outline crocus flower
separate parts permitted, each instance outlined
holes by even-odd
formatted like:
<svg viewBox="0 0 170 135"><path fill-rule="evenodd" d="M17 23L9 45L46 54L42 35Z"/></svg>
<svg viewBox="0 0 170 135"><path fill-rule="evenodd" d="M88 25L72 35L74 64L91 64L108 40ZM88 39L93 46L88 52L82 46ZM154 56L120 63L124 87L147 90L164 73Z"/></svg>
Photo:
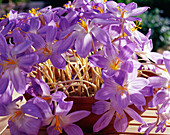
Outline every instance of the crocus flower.
<svg viewBox="0 0 170 135"><path fill-rule="evenodd" d="M128 107L125 108L121 113L115 112L115 107L119 108L119 107L115 102L114 100L111 100L111 102L103 101L97 101L92 107L92 112L98 115L99 115L103 114L94 125L93 127L93 131L96 132L97 132L108 126L113 117L113 116L117 115L116 116L114 123L114 128L115 128L117 132L124 132L126 130L128 121L127 122L127 118L125 112L131 117L137 121L144 124L145 123L141 117L132 109Z"/></svg>
<svg viewBox="0 0 170 135"><path fill-rule="evenodd" d="M36 54L34 53L24 53L32 44L33 43L29 40L27 40L19 44L18 44L11 49L9 46L8 44L7 46L6 40L2 34L0 32L0 44L1 48L0 51L1 55L0 64L0 72L1 76L0 79L0 83L3 84L0 89L0 93L2 94L5 92L9 82L9 80L11 80L13 85L17 92L21 94L25 93L25 86L26 88L25 78L22 72L20 71L27 71L23 69L25 69L29 68L34 64L37 62L38 58ZM22 52L22 55L18 55L21 54Z"/></svg>

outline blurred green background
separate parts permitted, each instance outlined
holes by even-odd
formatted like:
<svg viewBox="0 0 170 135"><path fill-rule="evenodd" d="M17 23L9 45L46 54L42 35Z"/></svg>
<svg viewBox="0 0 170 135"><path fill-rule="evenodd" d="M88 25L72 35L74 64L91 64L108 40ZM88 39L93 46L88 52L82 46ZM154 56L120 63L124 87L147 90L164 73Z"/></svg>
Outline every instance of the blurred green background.
<svg viewBox="0 0 170 135"><path fill-rule="evenodd" d="M145 34L147 33L149 28L151 28L152 33L151 36L152 41L153 39L153 44L154 46L153 51L157 51L161 53L162 53L163 50L170 50L170 0L114 0L118 2L122 2L126 4L133 2L136 2L138 5L138 7L147 6L151 7L150 8L148 11L139 16L140 17L142 18L142 25L141 23L142 28L140 31ZM52 5L52 7L57 7L63 6L66 2L67 4L68 0L0 0L0 17L11 9L14 9L20 11L18 12L27 11L32 8L42 8L49 5Z"/></svg>

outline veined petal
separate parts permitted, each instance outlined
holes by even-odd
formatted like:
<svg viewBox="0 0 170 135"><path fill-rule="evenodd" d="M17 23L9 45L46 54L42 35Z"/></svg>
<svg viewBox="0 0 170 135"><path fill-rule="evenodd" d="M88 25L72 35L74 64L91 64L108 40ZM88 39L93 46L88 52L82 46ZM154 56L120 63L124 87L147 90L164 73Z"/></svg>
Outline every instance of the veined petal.
<svg viewBox="0 0 170 135"><path fill-rule="evenodd" d="M95 102L92 106L92 112L98 115L100 115L107 111L111 108L111 106L110 102L104 101L99 101Z"/></svg>
<svg viewBox="0 0 170 135"><path fill-rule="evenodd" d="M14 69L10 71L10 74L11 80L13 84L15 89L18 93L23 94L25 93L26 85L25 78L18 67L14 68Z"/></svg>
<svg viewBox="0 0 170 135"><path fill-rule="evenodd" d="M83 135L83 132L80 127L74 124L70 124L68 125L64 127L63 127L65 132L69 135Z"/></svg>
<svg viewBox="0 0 170 135"><path fill-rule="evenodd" d="M94 55L92 55L89 57L88 58L91 64L96 67L105 68L108 66L106 65L110 62L103 56L98 54Z"/></svg>
<svg viewBox="0 0 170 135"><path fill-rule="evenodd" d="M125 93L121 94L123 93L117 93L116 95L116 99L117 103L120 107L120 108L124 109L125 108L129 105L130 101L130 97L129 94Z"/></svg>
<svg viewBox="0 0 170 135"><path fill-rule="evenodd" d="M1 85L0 90L0 94L3 94L6 90L8 86L9 81L9 77L8 77L4 75L0 78L0 83Z"/></svg>
<svg viewBox="0 0 170 135"><path fill-rule="evenodd" d="M24 55L18 58L18 65L21 66L31 66L37 63L38 61L38 55L35 53L31 53Z"/></svg>
<svg viewBox="0 0 170 135"><path fill-rule="evenodd" d="M27 102L27 103L21 106L21 108L23 113L28 114L35 117L42 118L42 116L38 107L34 104L33 103Z"/></svg>
<svg viewBox="0 0 170 135"><path fill-rule="evenodd" d="M41 24L38 18L34 17L30 19L30 27L29 31L33 33L37 33L35 32L40 28L40 24Z"/></svg>
<svg viewBox="0 0 170 135"><path fill-rule="evenodd" d="M158 114L160 114L164 112L165 110L166 112L166 110L170 105L170 97L169 99L165 101L159 110Z"/></svg>
<svg viewBox="0 0 170 135"><path fill-rule="evenodd" d="M93 131L96 132L97 132L103 129L108 126L113 117L113 115L115 111L113 110L109 110L109 111L102 115L94 125L93 127Z"/></svg>
<svg viewBox="0 0 170 135"><path fill-rule="evenodd" d="M63 58L61 54L53 54L50 59L52 63L54 66L55 67L61 69L65 69L66 63L65 59Z"/></svg>
<svg viewBox="0 0 170 135"><path fill-rule="evenodd" d="M91 32L96 39L101 43L104 45L110 45L110 39L108 35L105 31L98 27L93 27L91 31Z"/></svg>
<svg viewBox="0 0 170 135"><path fill-rule="evenodd" d="M150 83L150 85L154 86L152 87L154 88L158 88L167 87L168 85L168 79L164 77L158 76L152 76L154 77L149 77L148 79Z"/></svg>
<svg viewBox="0 0 170 135"><path fill-rule="evenodd" d="M8 50L9 49L5 38L0 32L0 53L5 54Z"/></svg>
<svg viewBox="0 0 170 135"><path fill-rule="evenodd" d="M49 126L47 129L47 131L48 135L59 135L61 132L59 130L55 130L55 127L56 125L52 126Z"/></svg>
<svg viewBox="0 0 170 135"><path fill-rule="evenodd" d="M37 49L45 47L45 43L46 44L43 38L39 35L32 33L29 34L29 35L31 39L31 41L35 42L33 43L33 47L36 49Z"/></svg>
<svg viewBox="0 0 170 135"><path fill-rule="evenodd" d="M80 34L76 39L75 44L75 48L80 57L81 57L85 58L89 53L92 49L92 41L93 43L91 35L88 33L86 34Z"/></svg>
<svg viewBox="0 0 170 135"><path fill-rule="evenodd" d="M66 116L71 109L73 104L73 101L69 101L67 102L60 100L62 101L58 102L58 104L55 110L55 115L62 116Z"/></svg>
<svg viewBox="0 0 170 135"><path fill-rule="evenodd" d="M67 97L64 92L58 91L54 93L53 92L52 97L53 101L60 102L58 101L63 100L67 98Z"/></svg>
<svg viewBox="0 0 170 135"><path fill-rule="evenodd" d="M145 123L145 122L137 112L136 112L132 109L128 107L127 106L124 110L127 112L125 113L129 113L127 114L135 120L143 124Z"/></svg>
<svg viewBox="0 0 170 135"><path fill-rule="evenodd" d="M129 89L133 91L134 90L141 90L142 89L149 84L149 81L146 79L141 77L137 77L136 79L131 81L130 83L129 81L128 88Z"/></svg>
<svg viewBox="0 0 170 135"><path fill-rule="evenodd" d="M88 114L89 116L91 112L90 111L83 110L79 111L73 112L67 115L66 118L67 119L69 119L69 122L70 124L78 121L88 116Z"/></svg>
<svg viewBox="0 0 170 135"><path fill-rule="evenodd" d="M100 100L107 100L111 97L109 96L112 96L112 92L115 90L112 90L112 88L106 87L105 88L101 88L100 91L99 89L95 95L95 99ZM115 88L113 88L113 89L114 89Z"/></svg>
<svg viewBox="0 0 170 135"><path fill-rule="evenodd" d="M147 85L149 86L146 86L142 89L138 91L140 92L145 96L152 96L153 94L153 89L152 85Z"/></svg>
<svg viewBox="0 0 170 135"><path fill-rule="evenodd" d="M20 31L14 30L13 35L13 39L15 44L18 44L24 41L24 37L22 36L23 35L18 32Z"/></svg>
<svg viewBox="0 0 170 135"><path fill-rule="evenodd" d="M117 132L125 132L125 131L127 127L127 121L128 123L126 115L124 112L121 114L116 115L116 118L114 122L114 128L115 128ZM121 116L118 116L119 115Z"/></svg>
<svg viewBox="0 0 170 135"><path fill-rule="evenodd" d="M164 58L165 65L167 69L167 70L169 73L170 75L170 52L168 51L164 51L163 56L163 60Z"/></svg>
<svg viewBox="0 0 170 135"><path fill-rule="evenodd" d="M131 13L130 12L130 16L136 16L141 14L146 11L149 7L141 7L139 8L133 9Z"/></svg>
<svg viewBox="0 0 170 135"><path fill-rule="evenodd" d="M121 64L121 70L128 71L126 72L131 73L133 70L133 66L134 68L133 63L132 61L127 61Z"/></svg>
<svg viewBox="0 0 170 135"><path fill-rule="evenodd" d="M139 105L145 105L146 103L146 101L143 94L137 91L133 91L135 92L129 92L130 94L130 99L134 104Z"/></svg>
<svg viewBox="0 0 170 135"><path fill-rule="evenodd" d="M127 4L124 9L125 10L128 12L129 12L137 8L137 4L134 2Z"/></svg>

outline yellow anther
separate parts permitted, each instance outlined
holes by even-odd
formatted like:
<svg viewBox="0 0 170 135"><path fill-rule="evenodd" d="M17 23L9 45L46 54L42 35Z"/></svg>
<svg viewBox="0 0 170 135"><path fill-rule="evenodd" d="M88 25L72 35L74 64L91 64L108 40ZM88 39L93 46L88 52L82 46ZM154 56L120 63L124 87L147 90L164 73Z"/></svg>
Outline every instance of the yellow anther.
<svg viewBox="0 0 170 135"><path fill-rule="evenodd" d="M142 24L138 22L140 21L136 21L136 26L132 28L131 27L131 31L134 31L138 29L142 29L142 27L138 27Z"/></svg>
<svg viewBox="0 0 170 135"><path fill-rule="evenodd" d="M124 18L124 13L128 11L124 10L124 11L119 7L117 7L117 10L119 10L121 14L121 18Z"/></svg>
<svg viewBox="0 0 170 135"><path fill-rule="evenodd" d="M117 86L117 90L120 91L121 91L121 95L122 97L124 93L127 92L127 96L129 94L128 89L126 87L127 85L122 86L118 85Z"/></svg>
<svg viewBox="0 0 170 135"><path fill-rule="evenodd" d="M9 13L6 14L8 15L3 15L2 19L1 17L0 20L7 18L9 18Z"/></svg>
<svg viewBox="0 0 170 135"><path fill-rule="evenodd" d="M55 116L56 120L56 126L55 124L54 130L58 130L56 131L62 133L62 128L59 123L59 119L58 116Z"/></svg>
<svg viewBox="0 0 170 135"><path fill-rule="evenodd" d="M82 22L76 22L79 24L88 32L88 31L87 22L86 24L87 20L86 19L82 20L83 19L78 19Z"/></svg>
<svg viewBox="0 0 170 135"><path fill-rule="evenodd" d="M116 57L116 60L114 61L110 64L110 68L114 70L119 70L120 68L120 66L122 62L123 61L119 60L120 59Z"/></svg>
<svg viewBox="0 0 170 135"><path fill-rule="evenodd" d="M121 114L121 115L116 112L114 115L117 115L119 119L123 118L123 114Z"/></svg>
<svg viewBox="0 0 170 135"><path fill-rule="evenodd" d="M103 2L107 2L107 0L103 0Z"/></svg>
<svg viewBox="0 0 170 135"><path fill-rule="evenodd" d="M64 7L69 8L71 8L71 1L68 1L68 4L64 4Z"/></svg>

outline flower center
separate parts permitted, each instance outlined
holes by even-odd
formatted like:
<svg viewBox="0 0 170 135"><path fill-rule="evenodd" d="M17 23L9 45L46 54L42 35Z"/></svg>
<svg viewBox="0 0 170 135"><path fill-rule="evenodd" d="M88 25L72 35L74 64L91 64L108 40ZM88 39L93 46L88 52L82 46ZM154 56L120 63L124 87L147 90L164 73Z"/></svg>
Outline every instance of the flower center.
<svg viewBox="0 0 170 135"><path fill-rule="evenodd" d="M55 124L54 130L58 130L56 131L62 133L62 127L60 127L59 123L59 119L57 115L55 116L56 120L56 126Z"/></svg>
<svg viewBox="0 0 170 135"><path fill-rule="evenodd" d="M87 20L85 18L84 20L80 19L78 19L82 22L76 22L79 24L88 32L87 24Z"/></svg>
<svg viewBox="0 0 170 135"><path fill-rule="evenodd" d="M123 95L126 91L128 96L129 93L127 88L127 84L126 84L122 86L121 85L117 85L117 90L120 91L121 91L121 96L123 96Z"/></svg>
<svg viewBox="0 0 170 135"><path fill-rule="evenodd" d="M41 51L42 49L42 53L46 55L47 55L47 56L52 54L52 50L46 43L45 47L40 49Z"/></svg>
<svg viewBox="0 0 170 135"><path fill-rule="evenodd" d="M17 117L22 114L22 111L20 109L19 111L15 111L14 113L10 118L11 121L13 122L16 118Z"/></svg>
<svg viewBox="0 0 170 135"><path fill-rule="evenodd" d="M123 118L123 114L120 115L120 114L116 112L114 115L115 117L117 115L119 119Z"/></svg>
<svg viewBox="0 0 170 135"><path fill-rule="evenodd" d="M95 9L97 9L102 15L104 12L103 8L99 5L100 6L94 6L90 8Z"/></svg>
<svg viewBox="0 0 170 135"><path fill-rule="evenodd" d="M119 10L121 14L121 18L124 18L124 13L128 11L124 10L124 11L119 7L117 7L117 10Z"/></svg>
<svg viewBox="0 0 170 135"><path fill-rule="evenodd" d="M122 62L123 61L119 60L120 59L116 57L116 60L109 65L111 69L115 70L119 70L120 68L120 66Z"/></svg>

